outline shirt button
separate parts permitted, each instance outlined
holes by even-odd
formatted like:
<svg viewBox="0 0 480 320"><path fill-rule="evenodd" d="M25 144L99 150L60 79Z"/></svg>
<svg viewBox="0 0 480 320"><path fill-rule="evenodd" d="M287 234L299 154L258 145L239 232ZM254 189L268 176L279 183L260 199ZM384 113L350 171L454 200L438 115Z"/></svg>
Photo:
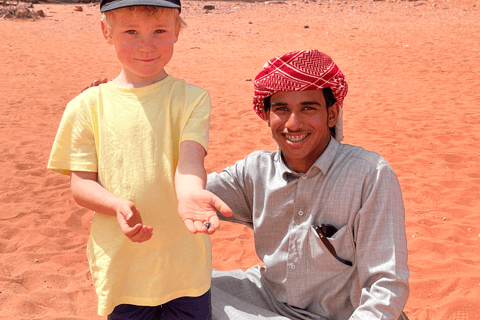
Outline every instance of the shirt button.
<svg viewBox="0 0 480 320"><path fill-rule="evenodd" d="M299 211L298 214L299 216L303 216L304 212L303 211Z"/></svg>
<svg viewBox="0 0 480 320"><path fill-rule="evenodd" d="M291 264L291 269L295 269L295 265L293 264Z"/></svg>

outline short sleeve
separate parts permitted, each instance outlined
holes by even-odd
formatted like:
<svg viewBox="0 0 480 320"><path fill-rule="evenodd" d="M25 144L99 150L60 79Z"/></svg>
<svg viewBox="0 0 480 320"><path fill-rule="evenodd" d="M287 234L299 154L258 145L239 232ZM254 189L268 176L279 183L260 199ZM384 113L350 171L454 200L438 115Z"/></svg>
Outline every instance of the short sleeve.
<svg viewBox="0 0 480 320"><path fill-rule="evenodd" d="M218 214L219 219L243 224L253 229L252 201L253 191L247 191L245 180L245 159L239 161L233 166L223 169L221 173L212 172L208 175L207 184L207 190L213 193L223 200L233 211L233 216L229 217L225 217L221 214Z"/></svg>
<svg viewBox="0 0 480 320"><path fill-rule="evenodd" d="M209 128L211 105L210 97L208 92L200 88L191 85L187 90L187 113L185 118L180 140L182 142L187 140L196 142L202 145L208 153Z"/></svg>
<svg viewBox="0 0 480 320"><path fill-rule="evenodd" d="M94 129L94 117L85 103L75 104L74 102L79 100L74 100L68 104L65 110L59 126L48 163L47 168L56 172L69 175L71 171L78 171L97 172L97 156Z"/></svg>

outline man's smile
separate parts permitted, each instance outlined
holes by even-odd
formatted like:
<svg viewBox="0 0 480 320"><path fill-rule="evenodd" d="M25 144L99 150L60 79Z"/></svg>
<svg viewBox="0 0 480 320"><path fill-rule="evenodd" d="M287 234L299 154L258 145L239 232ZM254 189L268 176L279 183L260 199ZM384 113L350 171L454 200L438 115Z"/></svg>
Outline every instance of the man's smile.
<svg viewBox="0 0 480 320"><path fill-rule="evenodd" d="M309 135L307 134L284 134L285 138L289 141L292 142L299 142L306 138Z"/></svg>

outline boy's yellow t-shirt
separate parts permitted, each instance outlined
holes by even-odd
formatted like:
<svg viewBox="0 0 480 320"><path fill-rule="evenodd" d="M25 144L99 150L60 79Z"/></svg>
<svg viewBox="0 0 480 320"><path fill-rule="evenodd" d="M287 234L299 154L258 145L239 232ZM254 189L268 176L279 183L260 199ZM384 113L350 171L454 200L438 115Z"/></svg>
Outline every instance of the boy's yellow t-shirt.
<svg viewBox="0 0 480 320"><path fill-rule="evenodd" d="M132 243L122 232L115 217L94 213L87 253L98 296L98 314L105 316L111 313L116 305L127 304L146 306L156 306L182 296L200 296L210 288L211 272L211 250L209 237L203 234L191 235L178 215L174 176L178 160L180 143L186 140L197 141L207 150L210 110L210 99L207 91L170 76L163 80L147 87L130 89L120 87L110 83L91 88L79 95L68 104L60 124L48 164L48 168L68 175L71 170L97 172L101 185L122 199L132 201L140 212L144 224L153 226L153 237L144 243Z"/></svg>

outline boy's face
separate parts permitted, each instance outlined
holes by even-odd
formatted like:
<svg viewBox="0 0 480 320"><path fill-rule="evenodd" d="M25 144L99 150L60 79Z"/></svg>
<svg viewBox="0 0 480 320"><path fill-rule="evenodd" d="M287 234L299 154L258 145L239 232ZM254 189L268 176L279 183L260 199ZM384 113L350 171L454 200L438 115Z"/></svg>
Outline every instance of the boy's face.
<svg viewBox="0 0 480 320"><path fill-rule="evenodd" d="M144 86L152 84L161 80L167 76L164 68L170 60L173 54L174 45L178 39L178 33L175 22L175 18L173 10L165 10L152 14L144 11L122 8L112 11L109 21L110 29L102 20L102 30L107 43L114 45L117 56L123 67L122 72L128 84L132 84L135 86Z"/></svg>

